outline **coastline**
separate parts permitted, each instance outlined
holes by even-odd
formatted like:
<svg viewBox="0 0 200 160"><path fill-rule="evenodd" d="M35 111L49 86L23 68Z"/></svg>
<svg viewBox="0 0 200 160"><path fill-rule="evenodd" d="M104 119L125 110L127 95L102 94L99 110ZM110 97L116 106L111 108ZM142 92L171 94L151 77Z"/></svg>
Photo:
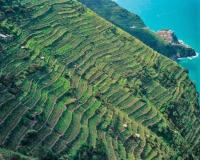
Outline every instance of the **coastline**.
<svg viewBox="0 0 200 160"><path fill-rule="evenodd" d="M199 72L200 66L200 46L197 40L200 38L200 33L198 29L194 24L196 23L195 18L198 19L199 15L196 14L200 5L200 3L196 4L191 1L187 0L183 3L179 1L166 0L161 2L159 1L147 0L143 1L137 0L127 0L126 2L121 0L117 0L117 3L121 6L138 15L142 18L147 26L151 28L151 30L155 32L163 28L169 28L175 31L178 36L178 40L180 44L188 44L195 49L193 56L174 56L168 57L189 71L189 76L191 80L195 83L197 91L200 93L200 71ZM188 6L196 10L192 12L188 12ZM159 17L157 15L164 12L168 14L163 15ZM137 3L137 6L132 4ZM199 95L199 103L200 101L200 94ZM173 13L168 11L175 11ZM155 21L158 22L159 23L155 23ZM168 5L171 3L172 5ZM185 14L182 13L185 12Z"/></svg>
<svg viewBox="0 0 200 160"><path fill-rule="evenodd" d="M198 52L194 52L197 54L194 56L187 57L185 58L191 59L198 58L199 54Z"/></svg>
<svg viewBox="0 0 200 160"><path fill-rule="evenodd" d="M189 60L194 59L199 57L199 53L198 52L194 52L197 54L194 56L185 57L175 58L178 60L189 59L191 59Z"/></svg>
<svg viewBox="0 0 200 160"><path fill-rule="evenodd" d="M196 55L191 56L181 57L176 58L177 60L181 60L186 58L189 59L193 59L198 57L199 55L199 53L197 52L195 52L194 48L193 48L190 46L184 43L184 41L180 39L178 39L178 41L180 44L181 45L187 48L192 48L194 50L195 54Z"/></svg>
<svg viewBox="0 0 200 160"><path fill-rule="evenodd" d="M183 40L179 39L178 38L178 42L183 45L187 47L190 47L191 48L189 45L185 44Z"/></svg>
<svg viewBox="0 0 200 160"><path fill-rule="evenodd" d="M197 55L194 49L188 45L183 42L183 40L178 39L178 38L174 31L169 29L164 29L157 31L157 35L158 35L165 41L170 44L173 49L175 52L174 54L175 58L179 58L188 57L196 56Z"/></svg>
<svg viewBox="0 0 200 160"><path fill-rule="evenodd" d="M187 58L187 59L191 59L198 58L199 54L198 52L194 52L197 54L193 56L183 57L177 58L177 60L181 60ZM179 39L178 38L178 42L183 45L187 47L190 47L191 48L189 45L185 44L183 40Z"/></svg>

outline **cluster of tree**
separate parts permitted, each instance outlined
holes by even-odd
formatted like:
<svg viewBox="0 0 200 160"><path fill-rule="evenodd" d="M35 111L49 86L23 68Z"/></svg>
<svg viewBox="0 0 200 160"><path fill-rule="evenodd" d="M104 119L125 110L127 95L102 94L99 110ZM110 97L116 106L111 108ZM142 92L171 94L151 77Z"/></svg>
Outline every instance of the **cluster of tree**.
<svg viewBox="0 0 200 160"><path fill-rule="evenodd" d="M16 14L23 15L27 14L28 13L25 7L22 5L21 4L19 1L15 0L1 0L0 3L0 16L1 14L0 20L1 20L7 17L8 15L10 19L11 18L17 18Z"/></svg>
<svg viewBox="0 0 200 160"><path fill-rule="evenodd" d="M20 148L20 152L26 155L34 157L40 160L81 160L108 160L108 157L105 146L101 139L97 139L96 144L95 146L90 146L84 142L82 143L81 144L79 149L77 150L75 154L64 154L66 153L58 154L54 153L53 151L44 145L45 146L40 145L34 152L33 154L31 153L30 152L27 146L24 146ZM33 130L32 132L31 130L27 137L25 137L24 142L23 140L22 145L26 145L27 143L31 143L31 141L33 141L35 136L37 136L37 133ZM67 152L67 149L66 150Z"/></svg>
<svg viewBox="0 0 200 160"><path fill-rule="evenodd" d="M17 150L21 153L29 157L32 157L32 160L34 156L35 159L42 160L58 160L60 155L53 152L52 150L45 146L40 145L34 152L34 153L29 150L31 149L26 146L22 146Z"/></svg>
<svg viewBox="0 0 200 160"><path fill-rule="evenodd" d="M166 71L167 72L162 72L164 73L160 74L159 80L159 83L163 85L161 86L164 86L166 88L175 87L177 84L177 80L173 78L170 77L170 73Z"/></svg>
<svg viewBox="0 0 200 160"><path fill-rule="evenodd" d="M8 77L4 75L1 75L0 78L0 83L2 83L8 90L11 94L15 94L20 93L21 90L20 87L19 88L16 84L16 79L18 79L14 76L8 76Z"/></svg>
<svg viewBox="0 0 200 160"><path fill-rule="evenodd" d="M9 34L15 37L17 36L19 31L14 27L13 23L19 22L22 18L29 16L31 11L32 11L32 8L27 8L20 3L20 1L16 0L1 0L0 3L0 33L7 34ZM6 26L5 23L3 26L2 23L4 21L6 22Z"/></svg>
<svg viewBox="0 0 200 160"><path fill-rule="evenodd" d="M176 130L172 130L172 128L163 124L159 123L159 124L154 125L149 128L158 136L163 138L166 143L170 145L170 146L176 150L175 154L169 156L169 159L177 159L181 158L193 160L194 159L193 157L192 150L188 150L188 148L190 148L188 143L185 140ZM150 142L148 143L155 144L154 142Z"/></svg>
<svg viewBox="0 0 200 160"><path fill-rule="evenodd" d="M108 160L108 156L107 155L105 146L103 142L101 141L103 140L97 139L96 145L95 147L87 145L86 143L83 143L79 149L78 150L73 158L75 160Z"/></svg>

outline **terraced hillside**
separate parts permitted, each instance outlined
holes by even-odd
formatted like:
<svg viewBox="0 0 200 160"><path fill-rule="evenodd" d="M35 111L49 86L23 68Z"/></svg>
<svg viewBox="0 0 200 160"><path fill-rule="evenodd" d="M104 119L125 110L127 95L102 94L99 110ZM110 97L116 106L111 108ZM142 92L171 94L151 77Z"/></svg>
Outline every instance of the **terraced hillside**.
<svg viewBox="0 0 200 160"><path fill-rule="evenodd" d="M186 71L174 62L158 53L145 45L139 40L106 21L75 0L39 0L21 0L22 5L31 11L29 16L14 23L13 29L17 29L18 34L14 41L2 44L2 50L0 54L0 140L1 147L32 157L37 157L41 159L59 159L107 159L111 160L118 159L172 159L179 158L186 159L199 158L200 134L198 95L193 84L190 80ZM6 24L6 19L1 23Z"/></svg>
<svg viewBox="0 0 200 160"><path fill-rule="evenodd" d="M77 0L82 3L102 17L109 21L140 40L144 43L158 52L172 59L179 57L184 57L195 56L196 54L194 50L195 49L184 47L185 46L174 45L163 40L158 34L151 30L147 27L139 16L130 12L125 9L121 8L115 1L111 0Z"/></svg>

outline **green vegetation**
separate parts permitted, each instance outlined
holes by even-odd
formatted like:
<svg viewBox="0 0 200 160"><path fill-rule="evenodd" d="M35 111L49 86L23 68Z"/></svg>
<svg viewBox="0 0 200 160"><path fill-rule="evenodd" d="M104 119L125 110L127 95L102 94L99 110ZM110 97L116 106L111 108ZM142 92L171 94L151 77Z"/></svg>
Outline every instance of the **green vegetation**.
<svg viewBox="0 0 200 160"><path fill-rule="evenodd" d="M44 160L69 159L166 159L199 159L199 128L200 130L198 96L194 84L190 81L187 71L171 60L153 50L137 39L103 19L80 3L75 0L59 0L55 1L43 0L21 0L19 4L28 9L32 8L26 18L16 21L13 26L22 31L16 36L14 40L6 43L2 43L2 50L0 54L0 106L0 147L10 151L20 156L25 155L30 158L36 158ZM6 157L8 153L0 151L1 155ZM15 16L21 16L20 12Z"/></svg>
<svg viewBox="0 0 200 160"><path fill-rule="evenodd" d="M77 0L82 3L102 17L109 21L140 40L147 45L152 48L156 51L172 59L179 57L182 57L195 56L195 52L194 49L185 47L181 45L173 45L165 41L153 31L152 31L147 27L139 16L135 14L131 13L117 5L116 3L111 0Z"/></svg>
<svg viewBox="0 0 200 160"><path fill-rule="evenodd" d="M9 160L7 159L12 160L34 160L34 158L32 158L28 157L16 152L13 152L13 151L1 148L0 149L0 159L3 160Z"/></svg>

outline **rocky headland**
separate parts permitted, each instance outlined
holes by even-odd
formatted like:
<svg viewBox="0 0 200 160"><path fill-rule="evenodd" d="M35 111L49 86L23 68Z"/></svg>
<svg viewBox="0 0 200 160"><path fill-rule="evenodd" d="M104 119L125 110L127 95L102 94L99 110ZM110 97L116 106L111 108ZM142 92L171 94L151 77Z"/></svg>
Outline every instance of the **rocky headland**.
<svg viewBox="0 0 200 160"><path fill-rule="evenodd" d="M174 32L174 31L166 29L161 30L156 33L167 42L171 44L173 46L177 53L176 52L175 58L187 57L196 56L196 53L194 49L189 46L185 44L180 40L179 40Z"/></svg>

